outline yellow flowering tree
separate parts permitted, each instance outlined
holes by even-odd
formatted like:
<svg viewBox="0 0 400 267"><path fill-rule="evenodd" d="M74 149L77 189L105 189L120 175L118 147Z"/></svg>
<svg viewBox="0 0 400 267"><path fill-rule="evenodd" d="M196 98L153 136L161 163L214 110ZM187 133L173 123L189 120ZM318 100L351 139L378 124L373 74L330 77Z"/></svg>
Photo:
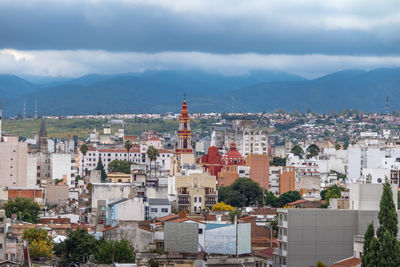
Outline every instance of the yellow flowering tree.
<svg viewBox="0 0 400 267"><path fill-rule="evenodd" d="M233 211L234 209L235 208L230 205L226 204L223 202L219 202L215 204L212 208L213 211Z"/></svg>
<svg viewBox="0 0 400 267"><path fill-rule="evenodd" d="M36 258L48 258L51 256L52 252L52 239L48 232L46 230L32 227L24 230L22 238L28 241L29 245L29 249L31 257Z"/></svg>

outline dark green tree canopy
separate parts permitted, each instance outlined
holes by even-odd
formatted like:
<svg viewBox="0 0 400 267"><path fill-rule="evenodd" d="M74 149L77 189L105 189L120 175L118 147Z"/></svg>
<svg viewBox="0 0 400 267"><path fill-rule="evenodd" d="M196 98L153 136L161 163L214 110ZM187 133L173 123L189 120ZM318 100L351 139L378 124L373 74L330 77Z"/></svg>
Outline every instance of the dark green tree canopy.
<svg viewBox="0 0 400 267"><path fill-rule="evenodd" d="M80 148L80 152L85 156L86 155L88 151L88 147L86 143L83 143Z"/></svg>
<svg viewBox="0 0 400 267"><path fill-rule="evenodd" d="M291 202L293 202L302 199L302 198L299 192L297 191L289 191L285 193L280 195L278 199L279 206L282 207Z"/></svg>
<svg viewBox="0 0 400 267"><path fill-rule="evenodd" d="M269 191L265 191L264 204L265 205L271 206L272 207L276 207L278 203L278 198L274 195L275 194Z"/></svg>
<svg viewBox="0 0 400 267"><path fill-rule="evenodd" d="M307 151L307 158L309 158L314 157L318 155L320 151L320 149L316 144L312 144L307 148L306 153Z"/></svg>
<svg viewBox="0 0 400 267"><path fill-rule="evenodd" d="M112 160L108 165L108 172L120 172L124 173L129 174L130 172L131 163L123 160Z"/></svg>
<svg viewBox="0 0 400 267"><path fill-rule="evenodd" d="M17 197L15 200L10 200L5 203L4 208L7 218L11 218L12 213L17 215L17 219L24 221L33 223L37 223L39 214L40 212L40 207L37 203L32 201L28 199L22 198Z"/></svg>
<svg viewBox="0 0 400 267"><path fill-rule="evenodd" d="M271 166L286 166L286 158L277 157L273 157L272 161L270 163Z"/></svg>
<svg viewBox="0 0 400 267"><path fill-rule="evenodd" d="M121 241L115 241L111 240L109 241L102 239L99 244L97 251L94 255L95 261L100 264L109 264L117 262L120 263L133 263L135 260L135 256L134 251L132 247L126 239L122 239Z"/></svg>
<svg viewBox="0 0 400 267"><path fill-rule="evenodd" d="M54 244L53 248L54 254L60 259L59 264L62 266L68 266L73 263L86 263L91 255L93 255L96 251L98 243L96 239L92 236L88 234L87 230L83 229L78 229L69 233L67 239L57 244Z"/></svg>
<svg viewBox="0 0 400 267"><path fill-rule="evenodd" d="M223 187L219 188L219 201L230 205L236 207L240 207L252 205L261 204L262 203L263 191L259 185L259 184L248 178L238 178L233 184L227 187Z"/></svg>
<svg viewBox="0 0 400 267"><path fill-rule="evenodd" d="M99 156L98 164L97 165L95 170L100 170L101 172L101 181L104 182L106 181L107 177L107 175L104 169L104 167L102 163L101 156Z"/></svg>
<svg viewBox="0 0 400 267"><path fill-rule="evenodd" d="M378 267L400 266L400 243L397 238L398 226L398 220L392 193L391 186L387 179L384 185L383 183L383 188L380 203L380 210L378 214L379 226L377 232L377 238L374 234L373 224L369 225L364 236L364 253L362 259L362 267L371 267L380 266Z"/></svg>
<svg viewBox="0 0 400 267"><path fill-rule="evenodd" d="M298 145L295 145L291 150L291 154L292 152L295 156L299 156L301 158L303 157L304 153L303 149Z"/></svg>
<svg viewBox="0 0 400 267"><path fill-rule="evenodd" d="M378 215L378 219L380 224L380 226L377 231L377 235L380 242L382 242L382 236L384 229L388 230L391 235L397 236L398 230L398 219L394 202L390 183L387 180L383 185L383 190L380 202L380 210Z"/></svg>

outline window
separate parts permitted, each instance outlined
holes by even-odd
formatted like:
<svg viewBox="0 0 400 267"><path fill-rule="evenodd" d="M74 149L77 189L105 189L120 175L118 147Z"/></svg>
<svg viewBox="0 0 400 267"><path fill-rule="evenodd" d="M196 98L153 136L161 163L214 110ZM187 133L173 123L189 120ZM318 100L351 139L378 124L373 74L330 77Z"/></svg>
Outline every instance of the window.
<svg viewBox="0 0 400 267"><path fill-rule="evenodd" d="M197 201L201 203L202 202L202 198L200 197L199 196L199 201Z"/></svg>
<svg viewBox="0 0 400 267"><path fill-rule="evenodd" d="M168 208L163 208L162 207L161 212L168 213Z"/></svg>
<svg viewBox="0 0 400 267"><path fill-rule="evenodd" d="M151 212L158 212L158 208L151 208Z"/></svg>
<svg viewBox="0 0 400 267"><path fill-rule="evenodd" d="M201 228L198 229L198 234L203 234L203 229Z"/></svg>
<svg viewBox="0 0 400 267"><path fill-rule="evenodd" d="M197 202L197 197L194 197L194 202Z"/></svg>

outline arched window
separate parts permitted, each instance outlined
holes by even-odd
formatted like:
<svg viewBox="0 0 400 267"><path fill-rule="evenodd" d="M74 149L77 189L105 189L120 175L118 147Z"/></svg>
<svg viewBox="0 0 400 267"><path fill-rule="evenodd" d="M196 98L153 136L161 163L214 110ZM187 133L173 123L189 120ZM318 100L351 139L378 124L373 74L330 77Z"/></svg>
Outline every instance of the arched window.
<svg viewBox="0 0 400 267"><path fill-rule="evenodd" d="M183 148L187 149L186 148L188 147L187 140L188 139L184 139L183 142Z"/></svg>

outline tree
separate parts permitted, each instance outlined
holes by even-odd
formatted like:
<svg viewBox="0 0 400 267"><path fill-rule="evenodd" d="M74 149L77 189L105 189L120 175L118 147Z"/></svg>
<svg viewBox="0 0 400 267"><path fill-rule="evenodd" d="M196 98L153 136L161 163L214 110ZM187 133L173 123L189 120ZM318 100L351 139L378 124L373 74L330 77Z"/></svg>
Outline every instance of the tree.
<svg viewBox="0 0 400 267"><path fill-rule="evenodd" d="M328 266L323 263L324 262L318 261L316 265L316 267L326 267Z"/></svg>
<svg viewBox="0 0 400 267"><path fill-rule="evenodd" d="M286 166L286 158L277 157L273 157L273 158L270 164L272 166Z"/></svg>
<svg viewBox="0 0 400 267"><path fill-rule="evenodd" d="M158 156L159 156L159 153L157 149L152 146L149 146L146 153L147 153L148 156L150 161L150 176L151 174L151 165L152 161L156 161ZM155 173L156 175L156 171L155 169Z"/></svg>
<svg viewBox="0 0 400 267"><path fill-rule="evenodd" d="M100 154L99 156L98 163L95 170L100 170L101 172L101 181L104 182L106 181L107 177L107 175L104 169L104 167L102 163L101 156Z"/></svg>
<svg viewBox="0 0 400 267"><path fill-rule="evenodd" d="M397 236L392 235L388 229L384 229L382 234L381 232L382 238L380 242L380 247L378 257L378 264L377 266L381 267L385 267L400 266L400 245L398 239L397 241Z"/></svg>
<svg viewBox="0 0 400 267"><path fill-rule="evenodd" d="M379 249L375 251L372 246L373 240L374 239L377 241L375 237L374 228L373 223L370 223L367 228L367 230L364 235L364 237L363 254L361 259L362 261L362 267L373 266L377 266L377 259L378 259L377 255L375 255Z"/></svg>
<svg viewBox="0 0 400 267"><path fill-rule="evenodd" d="M335 147L336 150L340 150L341 149L341 145L340 144L336 144Z"/></svg>
<svg viewBox="0 0 400 267"><path fill-rule="evenodd" d="M81 152L83 156L82 159L82 175L84 175L84 158L86 155L88 151L88 147L86 143L83 143L80 148L80 152Z"/></svg>
<svg viewBox="0 0 400 267"><path fill-rule="evenodd" d="M383 233L385 229L389 231L389 234L393 236L397 236L398 230L398 219L393 199L393 195L390 184L387 179L383 186L383 190L380 202L380 210L378 214L378 218L380 225L377 231L377 236L380 243L382 243Z"/></svg>
<svg viewBox="0 0 400 267"><path fill-rule="evenodd" d="M285 193L280 195L278 199L279 206L282 207L288 204L289 203L302 199L302 198L299 192L297 191L289 191Z"/></svg>
<svg viewBox="0 0 400 267"><path fill-rule="evenodd" d="M129 174L130 172L131 163L123 160L112 160L108 165L108 172L120 172L124 173Z"/></svg>
<svg viewBox="0 0 400 267"><path fill-rule="evenodd" d="M265 191L264 202L265 205L268 205L272 207L276 207L277 206L278 198L274 195L275 194L269 191Z"/></svg>
<svg viewBox="0 0 400 267"><path fill-rule="evenodd" d="M307 153L307 158L311 158L316 156L318 155L320 151L319 147L315 144L311 144L307 149L306 151Z"/></svg>
<svg viewBox="0 0 400 267"><path fill-rule="evenodd" d="M292 153L296 156L300 157L301 158L303 157L304 153L303 149L298 145L296 145L291 149L291 153Z"/></svg>
<svg viewBox="0 0 400 267"><path fill-rule="evenodd" d="M129 152L133 145L132 144L130 140L127 140L125 143L125 149L127 150L128 158L128 162L130 159Z"/></svg>
<svg viewBox="0 0 400 267"><path fill-rule="evenodd" d="M342 148L344 149L342 150L347 150L347 149L349 145L346 143L344 144L343 144Z"/></svg>
<svg viewBox="0 0 400 267"><path fill-rule="evenodd" d="M132 247L126 239L122 239L121 241L111 241L113 240L107 241L103 239L99 242L98 250L94 255L95 261L100 264L110 264L115 262L122 263L134 263L135 259L134 251Z"/></svg>
<svg viewBox="0 0 400 267"><path fill-rule="evenodd" d="M36 258L48 258L51 256L52 250L52 239L48 232L46 230L32 227L24 230L22 237L23 240L27 240L29 245L29 249L31 257Z"/></svg>
<svg viewBox="0 0 400 267"><path fill-rule="evenodd" d="M40 212L40 207L37 203L32 201L28 199L22 198L17 197L15 200L10 200L5 203L4 208L7 217L10 218L12 214L16 214L19 220L33 223L37 223L39 214Z"/></svg>
<svg viewBox="0 0 400 267"><path fill-rule="evenodd" d="M329 206L329 199L332 198L340 198L341 196L341 192L345 189L336 185L333 185L328 189L324 195L324 200L326 200L326 202Z"/></svg>
<svg viewBox="0 0 400 267"><path fill-rule="evenodd" d="M223 187L219 189L219 200L234 207L244 207L246 203L246 198L239 192L234 190L230 187Z"/></svg>
<svg viewBox="0 0 400 267"><path fill-rule="evenodd" d="M95 238L91 235L89 235L87 229L78 229L69 233L66 240L57 244L54 244L53 249L54 254L60 259L60 265L68 266L73 263L86 263L90 256L96 252L97 242Z"/></svg>
<svg viewBox="0 0 400 267"><path fill-rule="evenodd" d="M387 179L384 185L383 183L383 189L380 204L380 210L378 214L379 226L377 232L377 239L374 235L373 230L373 226L369 225L365 234L364 249L366 250L364 254L365 258L362 260L363 266L382 266L386 267L393 266L400 266L400 244L397 239L398 225L397 227L398 220L392 193L391 186Z"/></svg>
<svg viewBox="0 0 400 267"><path fill-rule="evenodd" d="M238 218L239 218L241 214L241 210L237 208L235 209L229 213L231 223L234 223L235 217Z"/></svg>
<svg viewBox="0 0 400 267"><path fill-rule="evenodd" d="M232 205L226 204L223 202L219 202L215 204L212 208L213 211L230 211L234 210L234 207L230 206Z"/></svg>
<svg viewBox="0 0 400 267"><path fill-rule="evenodd" d="M246 178L237 178L234 183L230 186L232 190L236 191L243 195L245 198L245 202L246 206L255 205L261 203L262 203L263 191L259 184L250 179Z"/></svg>

